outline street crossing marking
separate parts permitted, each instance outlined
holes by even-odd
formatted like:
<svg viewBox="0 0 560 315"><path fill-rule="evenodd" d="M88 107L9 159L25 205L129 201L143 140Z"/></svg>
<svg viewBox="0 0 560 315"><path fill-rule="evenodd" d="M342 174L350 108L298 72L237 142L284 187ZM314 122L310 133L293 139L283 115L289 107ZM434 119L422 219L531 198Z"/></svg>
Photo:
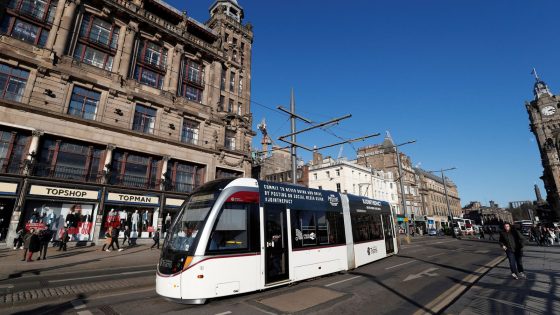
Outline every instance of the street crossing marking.
<svg viewBox="0 0 560 315"><path fill-rule="evenodd" d="M414 260L412 260L410 261L396 265L390 267L384 268L387 270L401 266L414 262Z"/></svg>
<svg viewBox="0 0 560 315"><path fill-rule="evenodd" d="M354 279L362 277L360 276L356 276L354 277L353 277L339 281L325 285L327 287L328 287L338 284L353 280Z"/></svg>

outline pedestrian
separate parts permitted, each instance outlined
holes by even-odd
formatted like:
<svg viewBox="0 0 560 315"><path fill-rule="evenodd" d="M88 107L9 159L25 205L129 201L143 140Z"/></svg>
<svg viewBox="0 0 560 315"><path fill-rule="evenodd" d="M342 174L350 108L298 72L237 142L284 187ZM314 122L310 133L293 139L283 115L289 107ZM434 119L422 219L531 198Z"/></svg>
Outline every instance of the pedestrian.
<svg viewBox="0 0 560 315"><path fill-rule="evenodd" d="M504 230L500 233L500 237L499 242L501 246L504 250L509 261L510 267L511 272L514 279L522 278L526 278L522 262L523 251L524 241L523 236L516 230L511 228L510 223L504 223Z"/></svg>
<svg viewBox="0 0 560 315"><path fill-rule="evenodd" d="M548 237L550 245L553 246L554 244L555 234L552 228L549 228L548 231Z"/></svg>
<svg viewBox="0 0 560 315"><path fill-rule="evenodd" d="M57 251L67 251L67 243L69 240L69 236L68 229L66 226L63 231L63 233L60 240L59 241L59 247Z"/></svg>
<svg viewBox="0 0 560 315"><path fill-rule="evenodd" d="M493 237L494 232L493 234L493 229L490 227L488 227L487 231L489 238L489 240L495 240L494 235Z"/></svg>
<svg viewBox="0 0 560 315"><path fill-rule="evenodd" d="M42 230L39 234L40 248L39 252L39 256L37 260L41 260L41 256L43 257L42 259L45 260L46 258L47 250L50 242L52 238L53 234L49 227L46 228L48 229Z"/></svg>
<svg viewBox="0 0 560 315"><path fill-rule="evenodd" d="M546 227L541 225L540 230L540 243L544 246L546 246L547 242L548 234Z"/></svg>
<svg viewBox="0 0 560 315"><path fill-rule="evenodd" d="M158 250L160 247L159 241L160 239L160 231L161 230L157 229L154 234L153 237L154 244L152 245L150 249L153 249L156 245Z"/></svg>
<svg viewBox="0 0 560 315"><path fill-rule="evenodd" d="M555 232L555 236L556 242L560 243L560 230L557 226L554 231Z"/></svg>
<svg viewBox="0 0 560 315"><path fill-rule="evenodd" d="M23 228L16 232L16 236L13 241L13 250L20 249L22 248L23 244L23 237L25 233L25 229Z"/></svg>
<svg viewBox="0 0 560 315"><path fill-rule="evenodd" d="M121 251L124 250L119 247L118 237L120 231L118 226L112 229L111 236L111 242L109 246L108 245L108 249L111 248L114 250L115 250L115 244L118 251Z"/></svg>
<svg viewBox="0 0 560 315"><path fill-rule="evenodd" d="M128 243L129 247L131 245L130 236L130 230L128 226L125 226L123 242L122 243L123 247L125 243L125 241L127 241L128 239Z"/></svg>
<svg viewBox="0 0 560 315"><path fill-rule="evenodd" d="M24 234L23 237L23 247L24 251L22 261L25 261L27 257L27 254L29 250L30 240L31 240L31 236L35 230L33 229L32 228L29 232Z"/></svg>
<svg viewBox="0 0 560 315"><path fill-rule="evenodd" d="M541 244L541 231L539 227L538 227L535 223L531 229L531 235L533 239L537 244L537 246L540 246Z"/></svg>
<svg viewBox="0 0 560 315"><path fill-rule="evenodd" d="M28 251L29 251L27 259L27 263L33 261L32 257L34 253L39 251L40 249L40 243L38 233L38 231L33 231L30 236L29 239Z"/></svg>
<svg viewBox="0 0 560 315"><path fill-rule="evenodd" d="M110 246L112 242L112 238L111 236L113 227L109 227L108 231L105 234L105 244L103 244L102 251L106 251L108 252L112 251L108 248L108 246ZM107 249L105 249L105 248L107 245Z"/></svg>
<svg viewBox="0 0 560 315"><path fill-rule="evenodd" d="M484 239L484 228L480 227L479 229L480 239Z"/></svg>

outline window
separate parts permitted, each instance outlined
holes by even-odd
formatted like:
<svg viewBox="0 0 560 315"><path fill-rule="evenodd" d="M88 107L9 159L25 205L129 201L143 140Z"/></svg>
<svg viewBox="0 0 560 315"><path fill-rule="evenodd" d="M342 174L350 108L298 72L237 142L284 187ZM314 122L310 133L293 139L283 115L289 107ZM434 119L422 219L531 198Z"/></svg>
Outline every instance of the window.
<svg viewBox="0 0 560 315"><path fill-rule="evenodd" d="M212 231L207 248L207 252L211 254L234 252L260 251L260 241L258 207L256 204L235 203L225 203L222 209L218 220Z"/></svg>
<svg viewBox="0 0 560 315"><path fill-rule="evenodd" d="M232 113L233 113L233 109L234 103L233 99L229 99L228 108L227 107L227 112Z"/></svg>
<svg viewBox="0 0 560 315"><path fill-rule="evenodd" d="M242 115L242 109L243 105L240 101L238 104L237 111L237 115Z"/></svg>
<svg viewBox="0 0 560 315"><path fill-rule="evenodd" d="M5 64L0 64L0 98L5 99L16 101L20 102L23 96L29 73L28 71L19 69Z"/></svg>
<svg viewBox="0 0 560 315"><path fill-rule="evenodd" d="M242 95L243 91L243 77L240 76L239 78L238 89L238 95Z"/></svg>
<svg viewBox="0 0 560 315"><path fill-rule="evenodd" d="M190 100L198 102L202 102L202 94L204 86L204 71L202 65L199 63L189 59L183 60L181 79L181 84L179 92L179 95L185 97Z"/></svg>
<svg viewBox="0 0 560 315"><path fill-rule="evenodd" d="M292 210L291 221L293 241L293 248L303 248L313 246L319 246L343 244L346 243L344 231L343 216L341 212L310 211L298 210Z"/></svg>
<svg viewBox="0 0 560 315"><path fill-rule="evenodd" d="M340 183L336 183L336 186L337 192L341 192L341 184Z"/></svg>
<svg viewBox="0 0 560 315"><path fill-rule="evenodd" d="M99 172L103 165L100 161L101 156L104 151L103 147L100 147L81 142L63 139L59 139L45 136L42 140L38 153L37 162L35 166L34 175L39 176L94 182L98 179Z"/></svg>
<svg viewBox="0 0 560 315"><path fill-rule="evenodd" d="M30 139L30 135L22 132L0 126L0 173L19 173L23 162L27 155L26 147Z"/></svg>
<svg viewBox="0 0 560 315"><path fill-rule="evenodd" d="M218 106L218 109L217 109L219 112L224 111L225 99L226 98L222 95L220 95Z"/></svg>
<svg viewBox="0 0 560 315"><path fill-rule="evenodd" d="M112 169L110 183L114 185L119 185L137 188L158 189L159 177L158 167L162 158L118 150L114 150L111 163Z"/></svg>
<svg viewBox="0 0 560 315"><path fill-rule="evenodd" d="M146 40L141 40L138 46L136 58L136 64L133 77L134 79L143 84L156 88L161 89L162 87L166 72L167 49L166 49L161 46Z"/></svg>
<svg viewBox="0 0 560 315"><path fill-rule="evenodd" d="M7 35L43 48L46 43L53 20L57 5L57 0L9 0L7 7L6 13L0 23L0 32Z"/></svg>
<svg viewBox="0 0 560 315"><path fill-rule="evenodd" d="M235 73L233 71L230 73L230 77L229 90L230 92L234 92L235 86Z"/></svg>
<svg viewBox="0 0 560 315"><path fill-rule="evenodd" d="M198 144L199 134L199 123L195 121L184 119L183 124L182 132L182 136L181 138L183 142L191 144Z"/></svg>
<svg viewBox="0 0 560 315"><path fill-rule="evenodd" d="M236 135L234 131L226 130L225 141L225 148L229 150L235 150L236 148L236 141L235 137Z"/></svg>
<svg viewBox="0 0 560 315"><path fill-rule="evenodd" d="M133 124L133 130L138 131L149 134L153 134L154 133L156 114L157 113L156 109L140 105L136 105Z"/></svg>
<svg viewBox="0 0 560 315"><path fill-rule="evenodd" d="M164 189L179 192L190 193L204 182L205 166L194 164L181 161L169 161L165 176L169 181L169 185Z"/></svg>
<svg viewBox="0 0 560 315"><path fill-rule="evenodd" d="M226 71L222 68L221 75L220 88L223 92L225 90L226 82Z"/></svg>
<svg viewBox="0 0 560 315"><path fill-rule="evenodd" d="M355 211L351 211L351 221L352 225L354 242L356 243L372 241L384 239L383 234L381 222L381 215L365 212L365 210L357 210Z"/></svg>
<svg viewBox="0 0 560 315"><path fill-rule="evenodd" d="M217 179L228 178L233 178L240 177L244 174L241 172L239 172L231 170L220 168L216 168L216 174L215 178Z"/></svg>
<svg viewBox="0 0 560 315"><path fill-rule="evenodd" d="M340 170L336 170L336 176L340 176Z"/></svg>
<svg viewBox="0 0 560 315"><path fill-rule="evenodd" d="M83 17L80 29L78 41L74 53L74 59L111 72L118 41L118 36L119 28L115 25L100 19L86 12Z"/></svg>
<svg viewBox="0 0 560 315"><path fill-rule="evenodd" d="M75 86L73 90L69 107L68 114L79 117L85 119L91 120L95 120L96 116L97 108L100 98L100 93L77 86Z"/></svg>
<svg viewBox="0 0 560 315"><path fill-rule="evenodd" d="M317 173L312 174L314 175L314 180L317 180Z"/></svg>

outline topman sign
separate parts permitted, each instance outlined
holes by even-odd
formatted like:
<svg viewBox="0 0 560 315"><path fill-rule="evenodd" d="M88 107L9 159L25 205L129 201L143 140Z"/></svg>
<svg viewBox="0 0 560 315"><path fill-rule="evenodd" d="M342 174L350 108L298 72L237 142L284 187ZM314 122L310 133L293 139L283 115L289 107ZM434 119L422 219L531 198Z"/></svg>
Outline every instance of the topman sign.
<svg viewBox="0 0 560 315"><path fill-rule="evenodd" d="M138 195L128 194L114 193L108 192L106 201L110 202L129 203L140 204L159 205L159 197L155 196Z"/></svg>
<svg viewBox="0 0 560 315"><path fill-rule="evenodd" d="M53 197L73 199L86 199L95 200L99 198L99 191L95 190L72 189L68 188L54 187L37 185L33 185L30 187L29 194L31 195L48 196Z"/></svg>

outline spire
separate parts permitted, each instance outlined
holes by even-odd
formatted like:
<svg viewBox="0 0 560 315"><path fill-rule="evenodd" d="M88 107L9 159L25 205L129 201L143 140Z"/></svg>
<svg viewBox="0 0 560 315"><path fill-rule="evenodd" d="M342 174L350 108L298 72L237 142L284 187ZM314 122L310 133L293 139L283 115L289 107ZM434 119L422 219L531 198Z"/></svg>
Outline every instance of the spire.
<svg viewBox="0 0 560 315"><path fill-rule="evenodd" d="M393 152L391 151L394 150L394 145L395 145L389 131L386 131L386 135L383 142L381 146L386 150L389 150L389 152Z"/></svg>
<svg viewBox="0 0 560 315"><path fill-rule="evenodd" d="M542 203L543 201L541 194L540 189L536 183L534 186L534 188L537 200L537 203Z"/></svg>
<svg viewBox="0 0 560 315"><path fill-rule="evenodd" d="M218 13L223 13L226 15L231 17L237 21L241 23L244 16L244 12L242 7L239 4L237 0L216 0L209 9L211 16L213 16Z"/></svg>
<svg viewBox="0 0 560 315"><path fill-rule="evenodd" d="M533 68L531 73L535 78L534 91L535 99L539 99L541 97L546 95L548 96L552 96L552 94L549 89L546 83L540 79L537 72L535 68Z"/></svg>

